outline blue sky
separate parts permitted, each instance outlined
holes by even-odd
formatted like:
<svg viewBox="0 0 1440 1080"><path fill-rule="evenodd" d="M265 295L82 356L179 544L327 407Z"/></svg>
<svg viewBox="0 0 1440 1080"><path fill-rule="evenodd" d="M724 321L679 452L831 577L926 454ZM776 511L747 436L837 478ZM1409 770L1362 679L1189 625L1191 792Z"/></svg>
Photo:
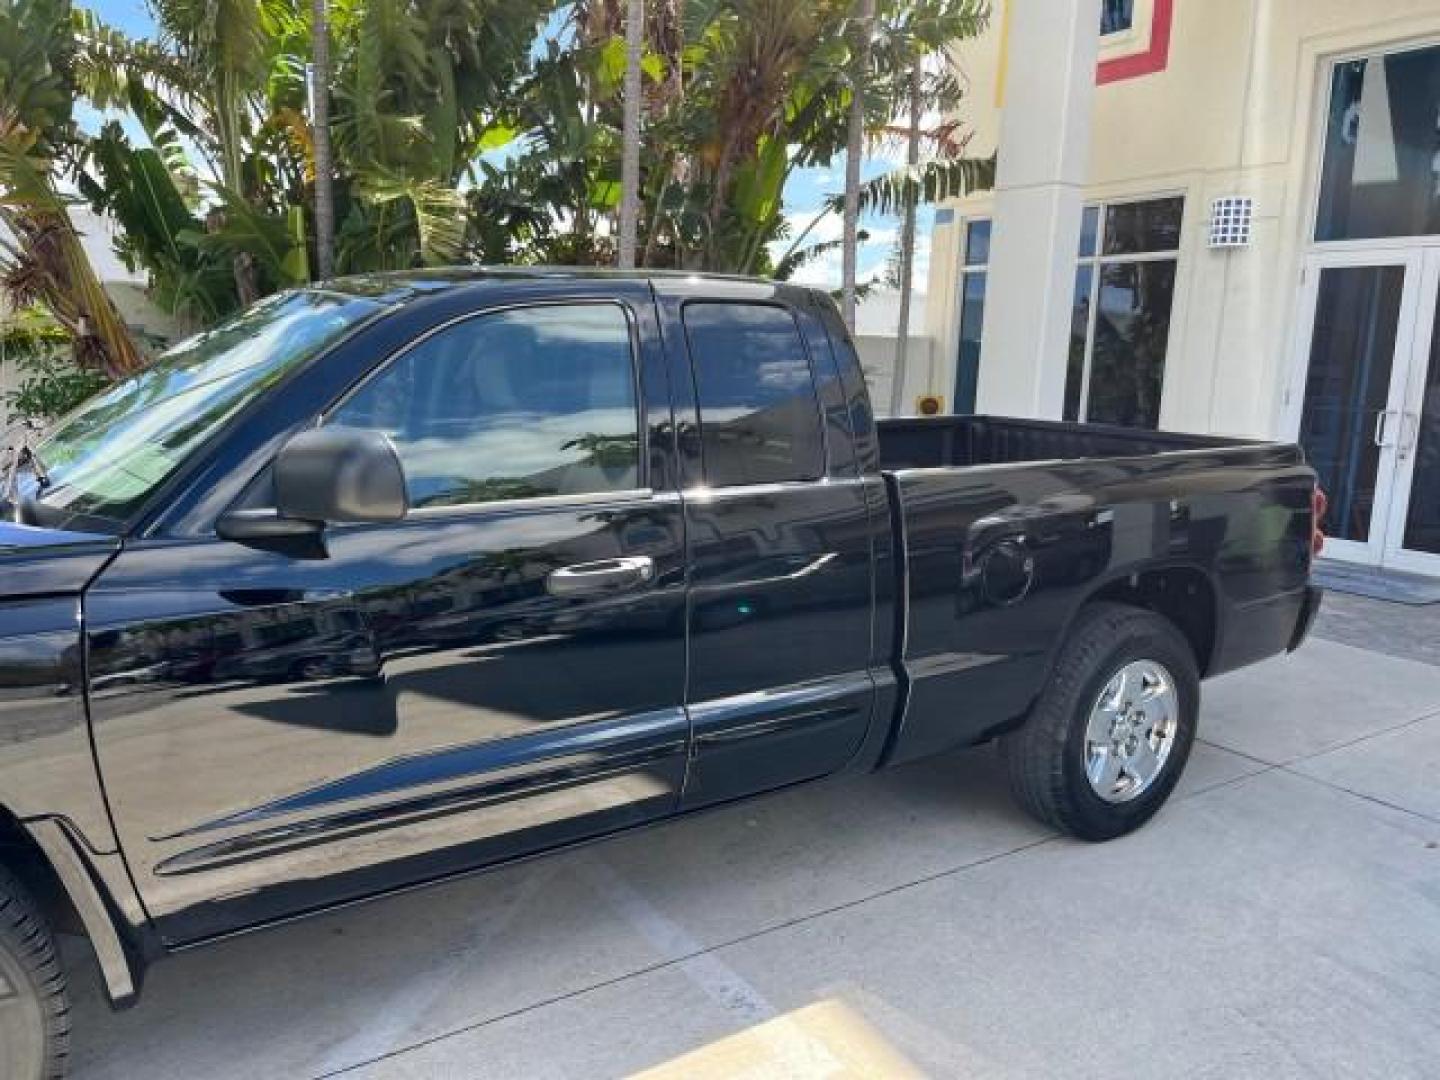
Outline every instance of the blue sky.
<svg viewBox="0 0 1440 1080"><path fill-rule="evenodd" d="M797 170L785 191L785 212L791 221L792 235L797 235L815 216L826 196L843 190L844 164L843 155L829 166ZM864 223L872 238L860 248L859 273L862 280L882 273L900 230L897 218L872 218ZM135 37L151 34L154 25L140 0L89 0L88 4L105 22ZM799 279L814 284L838 287L840 274L840 256L838 251L808 266L799 274ZM928 277L929 237L933 214L923 207L917 232L916 290L922 290ZM862 176L869 178L895 167L898 161L890 156L868 157L862 168ZM832 214L810 233L812 239L830 239L840 236L840 216ZM93 131L103 119L92 109L81 105L76 114L82 126ZM870 312L862 312L862 321L867 314L884 319L882 309L889 306L877 301ZM126 123L134 138L145 138L133 124ZM777 256L790 246L788 241L776 245ZM880 331L884 327L874 326L865 329ZM918 310L916 322L924 317Z"/></svg>

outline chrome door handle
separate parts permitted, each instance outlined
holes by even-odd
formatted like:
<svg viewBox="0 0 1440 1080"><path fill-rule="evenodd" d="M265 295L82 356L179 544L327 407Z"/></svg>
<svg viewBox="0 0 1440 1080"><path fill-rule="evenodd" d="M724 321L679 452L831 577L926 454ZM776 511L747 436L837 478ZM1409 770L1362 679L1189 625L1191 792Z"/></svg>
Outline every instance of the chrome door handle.
<svg viewBox="0 0 1440 1080"><path fill-rule="evenodd" d="M1375 447L1384 448L1395 444L1386 440L1385 436L1388 430L1388 421L1390 416L1398 414L1399 410L1386 410L1378 411L1373 439Z"/></svg>
<svg viewBox="0 0 1440 1080"><path fill-rule="evenodd" d="M552 596L569 597L613 593L640 586L654 579L654 559L648 556L631 556L572 565L554 570L546 577L546 589Z"/></svg>

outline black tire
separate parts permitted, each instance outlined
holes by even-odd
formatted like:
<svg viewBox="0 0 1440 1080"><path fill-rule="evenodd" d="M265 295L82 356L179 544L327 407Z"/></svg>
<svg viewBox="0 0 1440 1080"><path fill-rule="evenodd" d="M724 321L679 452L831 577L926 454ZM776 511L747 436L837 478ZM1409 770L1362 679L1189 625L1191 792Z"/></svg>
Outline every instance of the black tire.
<svg viewBox="0 0 1440 1080"><path fill-rule="evenodd" d="M1166 801L1182 774L1195 737L1200 695L1196 660L1188 641L1170 621L1148 610L1113 603L1097 603L1084 609L1061 649L1050 678L1023 725L1001 739L1001 751L1012 793L1022 808L1045 824L1084 840L1103 841L1129 833L1150 819ZM1169 753L1149 786L1128 801L1108 802L1098 794L1085 773L1086 730L1092 709L1116 672L1133 661L1156 661L1170 673L1178 701L1178 721Z"/></svg>
<svg viewBox="0 0 1440 1080"><path fill-rule="evenodd" d="M6 869L0 866L0 1076L8 1080L57 1080L67 1074L70 1020L66 982L48 924L25 889Z"/></svg>

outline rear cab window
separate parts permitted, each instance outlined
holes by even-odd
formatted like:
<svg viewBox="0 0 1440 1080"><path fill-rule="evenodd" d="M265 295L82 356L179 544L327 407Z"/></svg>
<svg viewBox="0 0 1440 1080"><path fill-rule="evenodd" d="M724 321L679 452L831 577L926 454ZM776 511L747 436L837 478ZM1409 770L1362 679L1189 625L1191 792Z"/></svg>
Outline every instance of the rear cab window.
<svg viewBox="0 0 1440 1080"><path fill-rule="evenodd" d="M699 406L701 456L706 483L710 488L817 480L825 474L825 446L818 399L808 355L794 318L786 308L771 304L691 300L683 306L682 315Z"/></svg>

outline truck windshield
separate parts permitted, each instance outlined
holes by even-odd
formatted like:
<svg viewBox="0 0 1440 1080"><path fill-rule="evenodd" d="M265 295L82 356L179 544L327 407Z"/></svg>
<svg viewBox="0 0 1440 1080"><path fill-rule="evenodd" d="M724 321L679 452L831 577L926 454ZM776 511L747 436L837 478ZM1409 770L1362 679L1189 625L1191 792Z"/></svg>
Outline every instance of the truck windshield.
<svg viewBox="0 0 1440 1080"><path fill-rule="evenodd" d="M265 300L217 327L176 345L144 370L104 390L62 420L36 450L46 481L30 488L31 498L46 510L68 515L122 520L175 471L184 459L232 416L294 368L380 308L374 301L328 293L292 292Z"/></svg>

